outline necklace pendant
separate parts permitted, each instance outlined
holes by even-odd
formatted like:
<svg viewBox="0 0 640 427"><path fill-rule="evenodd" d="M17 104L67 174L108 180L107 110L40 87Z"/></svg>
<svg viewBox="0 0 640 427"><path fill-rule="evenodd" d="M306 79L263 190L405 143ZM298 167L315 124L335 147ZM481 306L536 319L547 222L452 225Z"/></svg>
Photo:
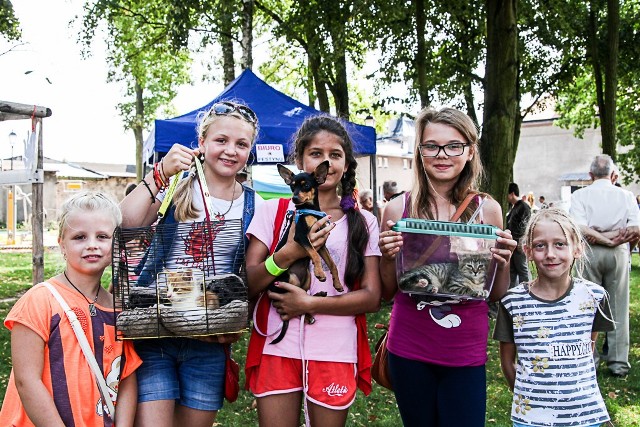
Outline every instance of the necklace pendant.
<svg viewBox="0 0 640 427"><path fill-rule="evenodd" d="M95 317L97 315L97 311L95 307L94 303L90 303L88 307L89 311L91 317Z"/></svg>

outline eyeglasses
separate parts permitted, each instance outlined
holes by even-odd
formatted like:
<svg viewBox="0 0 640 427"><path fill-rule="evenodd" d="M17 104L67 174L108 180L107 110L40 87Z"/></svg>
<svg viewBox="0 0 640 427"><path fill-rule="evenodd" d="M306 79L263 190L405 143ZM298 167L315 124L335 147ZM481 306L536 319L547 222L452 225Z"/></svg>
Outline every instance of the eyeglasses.
<svg viewBox="0 0 640 427"><path fill-rule="evenodd" d="M420 144L419 147L421 156L426 157L432 158L437 157L442 150L446 156L453 157L461 156L464 152L465 147L469 146L469 144L459 143L450 143L442 146L434 144Z"/></svg>
<svg viewBox="0 0 640 427"><path fill-rule="evenodd" d="M257 124L257 117L253 110L248 107L244 105L232 103L227 101L222 101L214 104L210 109L209 114L222 115L228 115L237 112L241 115L244 120L253 124Z"/></svg>

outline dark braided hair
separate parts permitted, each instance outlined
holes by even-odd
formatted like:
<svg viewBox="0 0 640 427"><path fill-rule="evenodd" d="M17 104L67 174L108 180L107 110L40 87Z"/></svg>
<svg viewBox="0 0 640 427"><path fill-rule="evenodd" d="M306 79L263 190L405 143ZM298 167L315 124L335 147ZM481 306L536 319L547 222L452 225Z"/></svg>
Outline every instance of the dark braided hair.
<svg viewBox="0 0 640 427"><path fill-rule="evenodd" d="M368 226L364 217L357 208L354 192L356 183L356 176L357 162L355 158L352 141L341 121L333 117L321 115L308 118L304 121L296 134L292 159L294 163L302 163L303 154L306 147L313 138L320 132L324 131L337 136L341 141L341 145L345 153L346 170L339 185L341 199L340 206L347 217L348 229L347 243L348 247L346 268L344 279L348 288L352 289L353 285L362 275L364 271L364 254L369 236Z"/></svg>

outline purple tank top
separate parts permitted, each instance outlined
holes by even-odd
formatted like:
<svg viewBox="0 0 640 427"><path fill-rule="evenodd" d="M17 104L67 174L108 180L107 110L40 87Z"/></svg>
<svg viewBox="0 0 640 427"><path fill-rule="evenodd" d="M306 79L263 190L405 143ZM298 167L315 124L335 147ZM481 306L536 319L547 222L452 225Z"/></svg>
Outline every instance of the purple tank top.
<svg viewBox="0 0 640 427"><path fill-rule="evenodd" d="M398 290L395 296L394 304L391 315L388 343L388 348L392 353L405 358L449 367L482 366L487 362L486 348L489 330L488 313L488 304L484 301L444 302L432 301L419 311L417 302L408 295ZM410 194L406 193L403 217L407 217Z"/></svg>

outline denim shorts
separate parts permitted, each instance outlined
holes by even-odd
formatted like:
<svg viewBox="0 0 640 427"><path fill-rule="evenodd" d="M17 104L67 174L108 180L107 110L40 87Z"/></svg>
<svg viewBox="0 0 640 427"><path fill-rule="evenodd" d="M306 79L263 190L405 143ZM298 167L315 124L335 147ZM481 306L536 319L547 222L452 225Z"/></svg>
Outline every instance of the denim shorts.
<svg viewBox="0 0 640 427"><path fill-rule="evenodd" d="M164 338L160 339L138 340L134 341L135 348L143 363L136 371L138 386L138 403L161 400L175 400L180 405L197 410L216 411L222 407L223 399L225 356L223 347L217 343L207 343L199 340L186 338Z"/></svg>

